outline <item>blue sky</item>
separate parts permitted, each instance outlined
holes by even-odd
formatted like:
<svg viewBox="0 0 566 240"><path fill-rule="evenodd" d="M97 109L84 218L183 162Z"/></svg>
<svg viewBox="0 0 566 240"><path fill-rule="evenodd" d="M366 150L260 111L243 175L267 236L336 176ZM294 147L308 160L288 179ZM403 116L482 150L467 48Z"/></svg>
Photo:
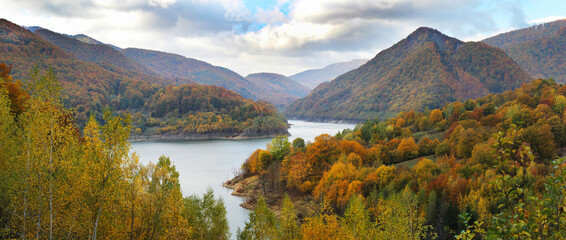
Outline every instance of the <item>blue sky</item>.
<svg viewBox="0 0 566 240"><path fill-rule="evenodd" d="M273 0L269 1L255 0L29 0L20 1L0 0L0 16L22 26L41 26L57 32L69 34L86 34L101 41L123 47L136 47L176 53L232 69L243 75L256 72L273 72L289 75L305 70L358 58L371 58L379 52L404 38L418 27L425 26L434 28L450 36L468 41L473 40L477 41L496 34L548 21L566 18L566 3L561 0Z"/></svg>
<svg viewBox="0 0 566 240"><path fill-rule="evenodd" d="M248 0L244 1L246 7L252 11L254 11L258 8L266 9L270 7L275 6L277 3L277 1L259 0Z"/></svg>

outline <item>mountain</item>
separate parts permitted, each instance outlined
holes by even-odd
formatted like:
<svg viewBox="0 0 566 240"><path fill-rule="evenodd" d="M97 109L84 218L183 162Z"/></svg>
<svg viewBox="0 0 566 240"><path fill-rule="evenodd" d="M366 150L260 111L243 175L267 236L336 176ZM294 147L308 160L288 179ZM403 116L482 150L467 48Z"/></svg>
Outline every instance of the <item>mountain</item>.
<svg viewBox="0 0 566 240"><path fill-rule="evenodd" d="M34 31L34 33L42 38L74 56L78 59L82 61L102 64L109 63L128 71L133 71L155 76L156 74L147 68L129 58L114 48L98 41L90 38L85 35L77 35L73 36L56 33L46 29L41 28ZM85 41L79 40L74 37L77 37Z"/></svg>
<svg viewBox="0 0 566 240"><path fill-rule="evenodd" d="M311 90L298 83L292 79L282 75L273 73L257 73L246 76L245 78L254 84L259 86L263 86L266 90L264 93L269 96L261 96L267 98L271 96L273 98L280 99L279 104L275 104L279 109L283 109L289 105L295 100L302 97L306 96Z"/></svg>
<svg viewBox="0 0 566 240"><path fill-rule="evenodd" d="M566 28L566 19L555 21L532 26L530 27L499 34L495 36L482 40L484 43L504 49L519 44L526 42L530 42L534 40L554 35L562 29Z"/></svg>
<svg viewBox="0 0 566 240"><path fill-rule="evenodd" d="M111 47L117 50L120 50L120 48L113 45L104 43L86 35L82 34L71 35L67 34L61 34L67 37L75 39L85 43L93 44L97 44L106 45ZM38 26L25 27L24 25L24 28L34 33L39 30L49 30Z"/></svg>
<svg viewBox="0 0 566 240"><path fill-rule="evenodd" d="M297 87L285 81L279 83L262 81L258 78L254 78L253 82L226 68L215 66L206 62L176 54L168 53L157 51L133 48L128 48L121 51L125 55L142 65L146 66L151 70L166 78L173 78L180 79L176 83L183 83L185 79L190 79L201 84L219 86L234 91L246 98L250 98L254 100L260 100L267 101L275 105L281 109L287 106L291 103L291 99L296 98L295 93L287 92L290 90L285 90L286 87ZM296 91L304 91L304 87Z"/></svg>
<svg viewBox="0 0 566 240"><path fill-rule="evenodd" d="M75 109L77 123L81 125L86 123L90 114L102 112L104 106L110 106L116 111L127 111L136 112L142 109L144 102L159 90L159 85L153 85L149 83L152 79L158 82L160 78L122 69L110 63L100 65L96 63L81 61L71 53L65 51L34 33L4 19L0 19L0 62L13 66L11 73L14 79L26 80L34 78L32 72L35 68L42 70L50 69L55 73L64 94L68 96L64 103L66 107ZM149 79L140 80L129 75L146 76Z"/></svg>
<svg viewBox="0 0 566 240"><path fill-rule="evenodd" d="M61 34L39 27L28 27L27 29L82 61L95 63L110 71L152 83L167 84L171 83L180 84L195 83L219 86L236 92L247 98L266 101L275 104L280 110L289 105L293 100L306 95L304 87L290 84L286 90L286 83L276 84L255 79L253 83L236 73L228 69L210 64L206 62L175 54L149 50L132 48L122 49L101 42L83 34L71 35Z"/></svg>
<svg viewBox="0 0 566 240"><path fill-rule="evenodd" d="M307 70L288 77L311 89L313 89L321 83L330 81L343 74L354 69L355 69L364 64L369 60L365 59L356 59L351 61L332 64L320 69Z"/></svg>
<svg viewBox="0 0 566 240"><path fill-rule="evenodd" d="M163 78L149 75L132 70L126 70L105 60L99 62L95 50L100 48L115 57L121 57L108 46L84 43L46 30L36 30L36 34L4 19L0 19L0 63L12 65L10 74L13 78L25 81L44 76L45 70L33 75L34 69L51 69L62 88L62 93L67 96L64 101L65 108L73 108L79 127L83 127L92 113L100 118L102 110L109 106L117 113L130 113L132 117L132 124L136 134L146 138L159 135L161 139L168 138L182 139L195 137L202 138L216 137L220 138L239 136L249 137L262 136L270 136L276 134L286 134L287 125L285 117L278 113L275 106L266 102L257 102L244 98L238 94L220 87L189 84L178 86L164 86ZM68 52L41 37L40 35L67 48ZM153 78L158 84L152 84L149 77Z"/></svg>
<svg viewBox="0 0 566 240"><path fill-rule="evenodd" d="M554 78L556 82L566 83L566 19L538 25L505 33L483 40L486 43L501 48L524 69L533 77L542 78Z"/></svg>
<svg viewBox="0 0 566 240"><path fill-rule="evenodd" d="M296 101L285 110L288 117L325 120L345 120L360 121L377 117L390 116L401 111L434 109L445 103L457 100L463 101L472 98L477 98L492 93L496 93L515 88L532 79L511 59L501 50L480 42L464 42L447 36L436 30L422 27L416 30L406 38L387 49L380 52L370 61L358 68L340 76L334 80L320 85L304 98Z"/></svg>
<svg viewBox="0 0 566 240"><path fill-rule="evenodd" d="M258 100L255 94L259 91L259 88L238 74L228 69L211 65L209 63L175 54L143 49L131 48L127 48L120 51L125 55L138 63L148 67L149 69L166 78L173 78L190 79L200 84L220 86L238 93L244 97Z"/></svg>

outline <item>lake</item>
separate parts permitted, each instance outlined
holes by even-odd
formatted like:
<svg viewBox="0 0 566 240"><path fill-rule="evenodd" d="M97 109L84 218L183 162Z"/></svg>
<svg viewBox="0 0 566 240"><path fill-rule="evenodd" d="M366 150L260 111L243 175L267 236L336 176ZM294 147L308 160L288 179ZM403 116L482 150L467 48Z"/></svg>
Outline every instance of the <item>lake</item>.
<svg viewBox="0 0 566 240"><path fill-rule="evenodd" d="M146 164L150 162L156 162L161 155L166 155L170 157L180 175L180 185L185 196L196 194L202 196L210 187L214 192L215 196L223 198L226 208L232 239L235 239L237 229L244 227L247 220L249 211L239 206L243 202L243 198L231 196L232 189L222 188L222 183L234 177L244 161L258 148L264 149L266 144L271 141L271 137L261 139L233 140L174 141L144 142L136 142L131 144L134 151L139 154L140 162ZM314 141L315 137L323 133L333 135L345 128L354 128L354 124L322 123L308 122L296 120L288 120L291 125L290 132L290 141L298 137L304 138L305 142Z"/></svg>

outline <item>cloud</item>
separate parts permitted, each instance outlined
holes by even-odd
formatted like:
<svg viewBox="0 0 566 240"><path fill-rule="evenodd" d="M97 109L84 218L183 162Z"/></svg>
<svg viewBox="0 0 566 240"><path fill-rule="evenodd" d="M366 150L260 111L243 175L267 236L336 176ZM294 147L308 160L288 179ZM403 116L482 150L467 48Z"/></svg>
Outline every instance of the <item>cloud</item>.
<svg viewBox="0 0 566 240"><path fill-rule="evenodd" d="M172 4L176 3L178 1L176 0L149 0L149 5L154 6L158 6L164 8L166 8Z"/></svg>
<svg viewBox="0 0 566 240"><path fill-rule="evenodd" d="M528 21L528 24L533 25L540 24L548 22L552 22L553 21L566 19L566 16L550 16L546 17L535 19Z"/></svg>

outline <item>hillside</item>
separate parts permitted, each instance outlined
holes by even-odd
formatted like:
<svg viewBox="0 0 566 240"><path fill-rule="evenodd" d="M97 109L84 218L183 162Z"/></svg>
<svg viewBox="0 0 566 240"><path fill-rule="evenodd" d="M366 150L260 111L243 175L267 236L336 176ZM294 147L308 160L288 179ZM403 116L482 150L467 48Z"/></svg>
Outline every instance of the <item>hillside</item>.
<svg viewBox="0 0 566 240"><path fill-rule="evenodd" d="M200 84L220 86L238 93L244 97L258 100L255 93L259 92L258 87L253 84L238 74L228 69L211 65L209 63L175 54L143 49L131 48L122 49L123 54L140 64L146 66L151 70L164 77L169 78L191 79ZM185 83L183 79L177 83Z"/></svg>
<svg viewBox="0 0 566 240"><path fill-rule="evenodd" d="M533 77L542 78L554 78L557 82L566 83L566 23L566 19L538 25L502 34L483 40L486 43L501 48L514 60Z"/></svg>
<svg viewBox="0 0 566 240"><path fill-rule="evenodd" d="M31 72L34 67L44 70L52 69L60 83L64 92L68 97L65 101L65 106L76 109L77 122L84 125L87 121L89 113L101 112L104 106L111 105L115 110L138 109L143 106L143 99L152 96L157 90L157 86L153 86L144 81L140 81L124 75L106 69L95 63L89 63L81 61L71 54L46 41L37 35L2 18L0 22L0 62L13 66L11 73L15 79L26 80L31 78ZM122 70L114 66L114 70Z"/></svg>
<svg viewBox="0 0 566 240"><path fill-rule="evenodd" d="M504 49L521 43L528 42L535 40L540 38L549 37L555 34L562 29L566 28L566 19L535 25L530 27L499 34L495 36L482 40L484 43Z"/></svg>
<svg viewBox="0 0 566 240"><path fill-rule="evenodd" d="M249 99L267 101L281 109L289 105L295 96L286 89L285 84L275 84L257 79L253 82L230 70L219 66L214 66L206 62L195 59L189 58L176 54L162 52L150 50L132 48L128 48L120 51L130 58L164 77L176 79L176 83L180 84L185 83L187 78L200 84L220 86L233 91Z"/></svg>
<svg viewBox="0 0 566 240"><path fill-rule="evenodd" d="M275 106L269 103L261 101L255 102L245 98L234 92L221 87L191 84L176 86L170 85L161 89L145 103L145 110L149 111L149 115L137 115L133 120L144 124L137 124L141 127L135 130L134 140L159 140L163 139L176 140L257 137L287 135L287 122L284 116L278 112Z"/></svg>
<svg viewBox="0 0 566 240"><path fill-rule="evenodd" d="M133 115L133 125L136 135L156 135L173 132L179 124L191 122L192 126L186 129L197 128L208 130L198 133L199 137L232 137L244 134L251 137L274 134L272 133L285 134L287 128L286 119L278 114L274 105L264 102L255 102L244 98L235 93L219 87L209 86L183 85L177 87L151 83L146 79L136 77L149 75L133 71L125 70L109 62L96 63L83 61L35 34L6 20L0 20L0 63L12 65L11 72L12 78L24 81L40 78L52 78L42 70L51 69L62 88L63 95L69 96L63 100L65 107L74 109L79 127L83 127L92 113L100 117L104 108L110 106L116 113L129 113ZM85 43L60 35L52 35L62 39L62 43L70 43L83 48ZM186 92L182 95L166 94L175 88L199 90ZM184 111L189 101L194 105L189 112ZM213 125L217 120L226 121L222 126ZM37 75L31 72L37 67ZM163 78L152 76L157 81ZM176 101L167 101L174 97ZM159 103L159 108L152 107ZM182 138L190 138L185 134ZM86 56L91 56L87 51Z"/></svg>
<svg viewBox="0 0 566 240"><path fill-rule="evenodd" d="M297 216L305 218L292 223L302 230L302 239L317 239L322 236L344 234L336 239L508 239L521 235L528 239L566 239L566 215L561 213L565 202L566 160L560 156L566 146L566 124L563 120L566 107L566 87L548 79L538 79L511 91L490 95L463 103L458 101L447 104L440 108L424 112L408 111L386 120L368 120L352 129L346 129L333 136L322 134L306 145L303 139L297 138L291 142L286 138L276 138L264 148L254 151L242 165L242 174L224 184L235 189L233 193L247 198L245 206L269 212L267 205L276 212L283 212L281 205L294 206ZM324 206L325 212L308 213L313 205ZM287 192L293 204L283 203ZM351 228L354 221L365 228ZM331 235L325 228L337 229ZM250 221L262 222L250 217ZM554 221L539 221L550 218Z"/></svg>
<svg viewBox="0 0 566 240"><path fill-rule="evenodd" d="M260 86L262 86L267 90L263 93L267 93L261 97L266 99L273 98L280 99L279 104L275 104L279 109L283 109L289 105L295 100L302 97L306 96L311 90L298 83L292 79L279 74L271 73L256 73L246 76L245 78L254 84Z"/></svg>
<svg viewBox="0 0 566 240"><path fill-rule="evenodd" d="M99 63L100 64L109 63L128 71L137 72L149 75L157 75L147 68L129 58L117 50L108 45L103 44L99 44L100 42L83 35L76 35L78 38L83 40L83 41L76 39L71 36L61 34L53 32L47 29L38 29L33 32L42 38L74 56L78 59L85 62Z"/></svg>
<svg viewBox="0 0 566 240"><path fill-rule="evenodd" d="M343 74L347 72L357 68L364 64L369 60L366 59L356 59L351 61L332 64L320 69L313 69L304 71L293 75L288 77L311 89L313 89L321 83L330 81Z"/></svg>
<svg viewBox="0 0 566 240"><path fill-rule="evenodd" d="M433 29L427 28L419 28L407 37L386 50L380 52L372 60L358 68L340 76L331 82L321 84L306 97L296 101L285 110L288 117L307 119L360 121L376 117L391 116L400 111L434 109L448 102L458 100L463 101L515 88L532 79L521 68L500 49L477 42L464 42L447 36Z"/></svg>

